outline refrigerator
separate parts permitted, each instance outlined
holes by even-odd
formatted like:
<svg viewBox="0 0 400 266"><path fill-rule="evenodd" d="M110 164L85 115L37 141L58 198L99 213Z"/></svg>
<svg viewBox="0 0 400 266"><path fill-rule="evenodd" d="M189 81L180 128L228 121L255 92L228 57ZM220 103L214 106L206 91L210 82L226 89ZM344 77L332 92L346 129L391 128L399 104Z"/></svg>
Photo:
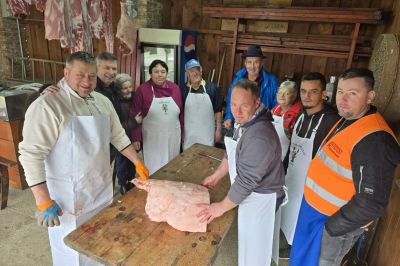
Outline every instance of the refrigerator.
<svg viewBox="0 0 400 266"><path fill-rule="evenodd" d="M197 39L198 35L197 32L191 31L186 31L171 29L147 28L139 28L139 49L141 53L141 83L142 83L150 79L149 68L152 61L156 59L164 60L168 66L168 75L167 79L181 86L186 83L186 79L184 66L189 59L197 59Z"/></svg>

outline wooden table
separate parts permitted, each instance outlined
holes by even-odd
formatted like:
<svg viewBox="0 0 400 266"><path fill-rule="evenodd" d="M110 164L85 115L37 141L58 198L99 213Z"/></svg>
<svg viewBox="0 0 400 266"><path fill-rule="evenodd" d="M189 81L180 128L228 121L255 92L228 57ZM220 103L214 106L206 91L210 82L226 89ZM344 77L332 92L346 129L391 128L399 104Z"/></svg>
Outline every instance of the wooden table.
<svg viewBox="0 0 400 266"><path fill-rule="evenodd" d="M206 233L196 233L182 232L174 229L166 223L151 222L144 211L147 194L148 192L134 188L113 203L80 227L64 238L66 245L98 261L107 265L209 265L213 262L218 248L228 231L234 219L236 209L229 211L209 224ZM220 162L214 159L199 155L200 152L222 159L224 150L196 144L155 173L151 178L189 182L199 184L203 178L214 171ZM230 186L228 175L210 192L211 202L219 201L223 199L227 193Z"/></svg>
<svg viewBox="0 0 400 266"><path fill-rule="evenodd" d="M13 166L17 163L8 160L2 157L0 157L0 210L4 209L7 205L8 198L9 184L9 179L8 168Z"/></svg>

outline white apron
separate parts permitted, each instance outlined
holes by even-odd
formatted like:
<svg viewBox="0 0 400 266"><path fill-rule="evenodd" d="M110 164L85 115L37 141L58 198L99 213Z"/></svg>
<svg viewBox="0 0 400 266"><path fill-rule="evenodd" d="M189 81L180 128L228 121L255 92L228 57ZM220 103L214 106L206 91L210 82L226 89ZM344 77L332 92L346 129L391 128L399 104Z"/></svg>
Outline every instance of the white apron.
<svg viewBox="0 0 400 266"><path fill-rule="evenodd" d="M290 198L289 202L282 209L281 228L287 240L288 244L292 245L296 227L300 207L304 192L304 185L306 178L308 167L312 159L312 155L314 139L318 128L322 120L324 115L321 116L309 139L300 137L296 133L297 128L305 118L303 113L295 124L291 140L289 159L285 182ZM310 129L311 121L305 135L306 137Z"/></svg>
<svg viewBox="0 0 400 266"><path fill-rule="evenodd" d="M63 215L60 218L60 226L48 228L50 242L53 261L53 265L63 265L67 266L80 265L103 265L75 251L64 244L64 237L96 214L103 208L111 203L113 198L113 188L109 162L110 126L110 117L105 115L87 116L78 116L74 113L69 125L60 135L57 142L46 159L46 180L51 198L57 202L63 211ZM63 88L71 98L67 88Z"/></svg>
<svg viewBox="0 0 400 266"><path fill-rule="evenodd" d="M143 120L142 125L143 151L145 165L147 166L151 175L165 165L174 158L179 155L181 136L181 130L179 118L180 110L172 97L168 97L156 98L152 86L153 95L153 99L149 110L146 116Z"/></svg>
<svg viewBox="0 0 400 266"><path fill-rule="evenodd" d="M284 124L283 126L284 119L284 115L281 116L273 115L273 120L274 118L273 124L275 128L278 135L280 141L282 154L281 155L281 160L283 161L286 155L290 142L290 141L286 134L284 130Z"/></svg>
<svg viewBox="0 0 400 266"><path fill-rule="evenodd" d="M238 212L238 250L239 248L238 263L239 266L266 266L271 264L272 249L275 219L276 193L266 194L262 194L253 192L239 205ZM236 175L236 151L237 141L236 141L229 137L224 138L228 158L229 172L231 184L235 181Z"/></svg>
<svg viewBox="0 0 400 266"><path fill-rule="evenodd" d="M192 146L193 144L198 143L203 144L209 146L214 146L214 134L215 130L214 113L212 103L209 96L206 92L205 87L201 85L204 91L203 93L191 93L191 86L190 86L188 95L185 102L184 119L184 138L183 149L185 150Z"/></svg>

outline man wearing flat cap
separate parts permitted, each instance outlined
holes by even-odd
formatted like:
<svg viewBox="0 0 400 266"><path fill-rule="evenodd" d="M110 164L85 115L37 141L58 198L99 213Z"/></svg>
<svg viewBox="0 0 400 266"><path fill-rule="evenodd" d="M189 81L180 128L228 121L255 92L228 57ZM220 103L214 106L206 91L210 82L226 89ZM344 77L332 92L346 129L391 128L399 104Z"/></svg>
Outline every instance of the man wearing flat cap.
<svg viewBox="0 0 400 266"><path fill-rule="evenodd" d="M216 84L205 80L202 77L202 68L199 62L194 59L190 59L185 65L185 69L188 80L187 84L181 87L181 92L184 111L184 134L183 149L185 150L194 144L198 143L210 146L214 146L214 143L219 141L222 136L221 132L222 120L222 103L223 99L220 94Z"/></svg>
<svg viewBox="0 0 400 266"><path fill-rule="evenodd" d="M228 89L228 93L226 99L227 106L224 121L224 128L229 129L232 127L234 120L231 110L230 101L232 90L237 81L241 79L246 78L257 83L259 88L259 93L260 101L264 104L266 109L268 110L272 108L277 104L276 100L276 96L278 88L278 82L276 77L272 74L268 72L264 69L262 65L262 61L265 57L262 52L260 46L254 45L249 46L247 51L241 54L242 58L244 58L244 67L236 73L235 78Z"/></svg>

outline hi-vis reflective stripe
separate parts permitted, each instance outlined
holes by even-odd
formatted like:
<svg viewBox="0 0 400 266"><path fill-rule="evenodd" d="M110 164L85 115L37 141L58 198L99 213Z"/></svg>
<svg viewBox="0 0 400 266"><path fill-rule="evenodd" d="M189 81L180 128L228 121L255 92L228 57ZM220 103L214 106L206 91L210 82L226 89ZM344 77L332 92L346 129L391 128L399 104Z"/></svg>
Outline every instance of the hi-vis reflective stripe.
<svg viewBox="0 0 400 266"><path fill-rule="evenodd" d="M316 183L309 177L307 176L306 182L306 186L307 186L313 191L325 200L334 205L340 208L341 207L347 203L347 201L341 199L332 194L320 186Z"/></svg>
<svg viewBox="0 0 400 266"><path fill-rule="evenodd" d="M323 162L331 169L338 174L352 181L352 171L344 168L337 163L333 160L322 150L321 149L318 155Z"/></svg>

